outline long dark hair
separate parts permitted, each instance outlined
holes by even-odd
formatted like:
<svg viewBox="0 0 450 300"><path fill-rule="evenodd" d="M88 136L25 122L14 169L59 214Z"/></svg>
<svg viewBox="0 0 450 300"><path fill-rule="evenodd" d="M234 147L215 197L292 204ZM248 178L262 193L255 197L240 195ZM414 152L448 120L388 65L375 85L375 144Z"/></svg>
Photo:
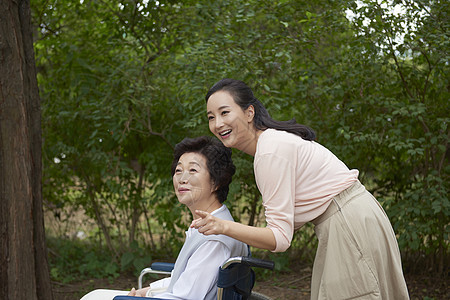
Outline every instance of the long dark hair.
<svg viewBox="0 0 450 300"><path fill-rule="evenodd" d="M252 91L244 82L233 79L226 78L219 81L212 86L206 95L205 99L207 103L211 95L219 91L227 91L238 105L245 111L251 104L255 110L255 114L253 122L254 125L257 130L263 130L270 128L286 131L300 136L302 139L310 141L314 140L316 136L314 131L307 126L298 123L293 119L286 121L278 121L271 118L267 110L262 104L254 95Z"/></svg>
<svg viewBox="0 0 450 300"><path fill-rule="evenodd" d="M195 138L185 138L175 146L173 160L171 168L171 174L174 175L180 157L185 153L198 153L203 155L206 159L208 171L216 189L215 193L220 203L223 203L227 198L231 181L236 169L231 157L232 153L231 149L227 148L217 139L207 136L202 136Z"/></svg>

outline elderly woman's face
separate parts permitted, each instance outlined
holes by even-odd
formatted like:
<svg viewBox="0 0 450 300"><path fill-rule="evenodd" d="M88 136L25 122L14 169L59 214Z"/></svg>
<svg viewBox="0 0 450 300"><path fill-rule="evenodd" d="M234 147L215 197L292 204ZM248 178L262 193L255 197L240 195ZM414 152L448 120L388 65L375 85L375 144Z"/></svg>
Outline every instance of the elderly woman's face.
<svg viewBox="0 0 450 300"><path fill-rule="evenodd" d="M196 153L185 153L180 157L173 176L173 185L179 202L185 205L191 209L201 209L203 201L208 201L212 197L216 197L213 193L214 189L207 166L207 160L202 154Z"/></svg>

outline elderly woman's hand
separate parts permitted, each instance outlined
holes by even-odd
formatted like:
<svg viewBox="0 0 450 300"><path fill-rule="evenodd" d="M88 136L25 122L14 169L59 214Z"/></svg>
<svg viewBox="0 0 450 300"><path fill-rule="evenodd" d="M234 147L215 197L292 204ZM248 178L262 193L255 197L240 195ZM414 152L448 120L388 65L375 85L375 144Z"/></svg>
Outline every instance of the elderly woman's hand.
<svg viewBox="0 0 450 300"><path fill-rule="evenodd" d="M190 226L192 228L196 228L201 233L206 235L219 234L225 234L226 228L226 221L213 216L209 213L204 211L196 210L195 214L200 217L194 220L193 220Z"/></svg>
<svg viewBox="0 0 450 300"><path fill-rule="evenodd" d="M148 288L144 288L137 290L134 288L132 288L128 295L129 296L141 297L145 297L147 292L148 291L150 287L146 287Z"/></svg>

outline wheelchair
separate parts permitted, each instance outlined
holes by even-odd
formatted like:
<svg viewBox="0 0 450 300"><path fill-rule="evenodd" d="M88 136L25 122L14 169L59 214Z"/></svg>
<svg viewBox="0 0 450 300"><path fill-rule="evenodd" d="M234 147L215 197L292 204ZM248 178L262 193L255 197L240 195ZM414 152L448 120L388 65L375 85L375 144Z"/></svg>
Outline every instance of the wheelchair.
<svg viewBox="0 0 450 300"><path fill-rule="evenodd" d="M274 266L274 262L255 258L248 256L239 256L227 259L219 268L219 273L217 285L217 300L272 300L272 299L260 293L252 292L255 281L255 274L252 268L255 267L263 268L273 270ZM138 288L141 289L144 275L151 273L158 274L170 275L175 263L167 263L155 262L148 268L143 269L140 274L138 280ZM112 300L121 300L156 299L165 300L155 297L147 298L128 296L117 296Z"/></svg>

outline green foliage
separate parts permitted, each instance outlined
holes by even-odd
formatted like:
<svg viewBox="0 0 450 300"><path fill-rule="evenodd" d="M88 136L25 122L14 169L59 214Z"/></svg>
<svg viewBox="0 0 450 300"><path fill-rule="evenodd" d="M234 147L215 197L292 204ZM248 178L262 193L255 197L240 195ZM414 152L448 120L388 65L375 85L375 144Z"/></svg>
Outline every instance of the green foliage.
<svg viewBox="0 0 450 300"><path fill-rule="evenodd" d="M290 265L298 258L292 257L289 252L275 253L270 253L269 255L265 255L254 250L252 256L272 261L275 263L274 269L272 270L265 269L259 268L253 268L257 281L263 281L268 280L271 278L276 278L276 274L285 273L291 271Z"/></svg>
<svg viewBox="0 0 450 300"><path fill-rule="evenodd" d="M122 255L120 264L122 270L127 270L131 267L135 268L134 269L136 274L139 274L142 269L149 266L152 260L152 256L148 254L143 254L142 251L137 242L133 242L130 246L130 250Z"/></svg>
<svg viewBox="0 0 450 300"><path fill-rule="evenodd" d="M50 272L52 279L58 281L65 283L70 282L74 280L94 278L115 277L119 276L120 270L118 264L114 261L112 253L101 247L95 246L81 241L57 238L47 238L47 243L50 250L49 259L49 263L51 267Z"/></svg>
<svg viewBox="0 0 450 300"><path fill-rule="evenodd" d="M274 118L282 120L295 119L314 128L318 135L318 141L330 149L350 167L360 169L360 178L380 200L393 223L402 251L409 257L429 257L433 270L442 271L449 252L448 149L449 134L448 47L448 20L449 4L445 1L228 1L65 1L32 0L33 21L37 29L35 48L43 115L44 197L47 209L58 211L68 207L84 210L97 224L110 252L125 267L140 265L137 246L155 251L161 246L174 255L182 244L182 234L190 220L172 192L170 173L173 146L187 136L210 134L206 120L204 94L213 83L224 76L240 79L249 84ZM251 157L235 151L233 155L237 170L227 203L236 219L264 226L259 194L253 178ZM296 233L292 248L305 250L298 256L310 262L315 243L311 227Z"/></svg>

